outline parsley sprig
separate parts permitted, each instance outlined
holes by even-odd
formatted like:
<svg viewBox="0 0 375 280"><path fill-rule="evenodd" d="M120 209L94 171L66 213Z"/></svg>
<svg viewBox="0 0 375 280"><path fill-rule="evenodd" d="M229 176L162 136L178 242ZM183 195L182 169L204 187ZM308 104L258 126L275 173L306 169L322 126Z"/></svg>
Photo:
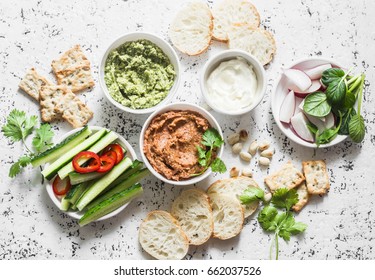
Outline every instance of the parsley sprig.
<svg viewBox="0 0 375 280"><path fill-rule="evenodd" d="M25 112L15 109L12 110L7 118L7 123L2 127L2 131L5 136L9 138L13 142L17 142L21 141L26 150L26 154L20 157L19 160L12 165L9 172L9 177L14 177L22 171L22 169L31 163L31 159L38 154L44 151L48 148L52 146L52 139L54 135L50 125L46 123L41 124L38 128L34 129L38 121L37 116L27 117ZM27 137L32 134L35 129L35 134L32 140L32 148L30 149L26 143Z"/></svg>
<svg viewBox="0 0 375 280"><path fill-rule="evenodd" d="M283 238L285 241L289 241L292 235L296 235L305 231L308 225L300 222L296 222L291 211L292 207L298 202L298 195L295 189L288 190L287 188L281 188L276 190L272 197L270 204L268 204L258 213L258 221L264 231L270 232L274 232L274 238L270 247L270 259L272 259L272 251L275 246L275 258L277 261L279 254L279 237ZM254 187L246 189L240 197L241 203L245 205L258 200L265 202L263 190ZM284 210L280 212L278 209Z"/></svg>
<svg viewBox="0 0 375 280"><path fill-rule="evenodd" d="M205 146L205 148L201 147L202 146L197 146L198 158L198 163L203 167L204 167L203 171L197 174L193 174L193 176L197 176L203 173L210 167L213 172L217 172L222 173L226 172L227 169L223 161L219 158L214 156L214 150L220 148L224 143L224 141L216 129L212 128L208 128L203 134L201 144Z"/></svg>

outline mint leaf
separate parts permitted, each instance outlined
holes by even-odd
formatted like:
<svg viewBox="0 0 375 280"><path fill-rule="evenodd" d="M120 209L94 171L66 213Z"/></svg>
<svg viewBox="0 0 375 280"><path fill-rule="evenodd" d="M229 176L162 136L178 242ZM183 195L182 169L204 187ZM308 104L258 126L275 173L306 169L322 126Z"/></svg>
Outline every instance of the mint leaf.
<svg viewBox="0 0 375 280"><path fill-rule="evenodd" d="M242 204L247 205L245 204L249 204L255 201L263 200L264 198L264 191L261 189L253 186L249 186L249 188L247 188L239 198Z"/></svg>
<svg viewBox="0 0 375 280"><path fill-rule="evenodd" d="M36 134L32 140L32 144L35 150L39 153L52 146L52 142L51 141L54 134L49 124L45 123L46 124L42 124L39 128L35 130Z"/></svg>
<svg viewBox="0 0 375 280"><path fill-rule="evenodd" d="M283 208L287 210L288 212L298 201L298 195L295 189L288 190L287 188L280 188L275 191L275 192L272 197L271 203L272 202L276 208Z"/></svg>
<svg viewBox="0 0 375 280"><path fill-rule="evenodd" d="M214 172L224 173L228 170L227 169L223 161L219 158L215 158L213 162L211 164L211 170Z"/></svg>

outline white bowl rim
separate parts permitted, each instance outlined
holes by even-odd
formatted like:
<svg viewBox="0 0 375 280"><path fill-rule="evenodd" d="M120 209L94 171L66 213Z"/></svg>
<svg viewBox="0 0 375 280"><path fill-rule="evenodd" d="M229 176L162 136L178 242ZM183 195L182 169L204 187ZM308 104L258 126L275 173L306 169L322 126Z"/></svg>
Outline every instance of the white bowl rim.
<svg viewBox="0 0 375 280"><path fill-rule="evenodd" d="M195 111L199 113L203 113L207 115L212 121L208 120L212 126L212 127L216 128L222 138L224 139L223 136L220 125L212 115L206 110L198 105L192 103L186 102L177 102L165 106L152 113L147 119L144 124L140 134L140 138L139 143L141 156L143 161L146 166L155 177L166 183L173 185L182 186L186 186L195 184L203 180L209 176L212 172L209 167L203 174L188 180L178 181L170 180L166 178L162 175L155 171L149 162L143 151L144 137L145 132L149 125L152 119L157 115L163 112L174 110L188 110ZM217 156L221 157L224 149L224 145L222 145L219 150ZM183 109L173 108L180 106L185 106L190 108Z"/></svg>
<svg viewBox="0 0 375 280"><path fill-rule="evenodd" d="M200 77L200 86L202 94L207 104L214 110L219 113L232 116L237 116L245 114L251 111L258 106L263 99L265 95L267 86L267 76L265 70L263 66L255 56L248 52L238 49L228 49L220 52L211 57L205 64L201 72ZM209 97L207 96L207 92L205 84L205 76L209 66L216 60L219 64L222 61L231 59L229 55L235 57L239 56L243 58L255 68L255 67L259 70L263 80L261 87L260 93L258 98L252 105L237 111L227 111L220 108L216 106L211 102Z"/></svg>
<svg viewBox="0 0 375 280"><path fill-rule="evenodd" d="M271 100L271 108L274 119L277 125L284 135L288 137L292 141L297 144L310 148L327 148L335 145L340 143L349 137L346 135L339 135L332 141L330 143L319 145L319 147L314 143L312 143L305 141L296 135L292 132L288 133L288 132L284 126L276 116L275 110L276 110L275 98L276 92L279 84L283 76L281 72L276 80L275 85L272 91ZM289 69L294 67L300 64L305 62L318 60L326 62L332 64L341 68L344 69L346 68L340 63L331 58L320 56L310 56L312 57L303 58L296 60L281 68L282 69Z"/></svg>
<svg viewBox="0 0 375 280"><path fill-rule="evenodd" d="M119 138L115 141L119 141L121 145L124 145L127 150L128 156L133 160L137 159L136 154L130 143L125 140L121 135L116 132ZM47 181L46 188L48 194L52 201L59 210L62 211L60 207L61 203L60 199L53 193L52 184L53 180ZM126 208L130 202L129 202L120 207L114 211L94 221L101 221L112 217L116 215ZM80 212L67 211L62 213L64 213L71 217L77 219L79 219L84 215ZM60 137L58 143L59 143L82 128L76 128L66 133ZM93 132L98 131L104 127L97 126L88 126Z"/></svg>
<svg viewBox="0 0 375 280"><path fill-rule="evenodd" d="M135 114L147 114L151 113L156 110L160 107L169 103L173 97L176 93L180 84L180 70L181 68L180 61L174 48L165 40L161 37L155 34L147 32L129 32L119 36L108 45L103 54L100 61L99 68L99 83L102 90L109 101L116 107L123 111ZM138 39L142 39L142 37L150 37L148 38L143 38L151 41L153 40L149 38L153 38L162 41L171 53L176 62L175 69L176 74L173 86L172 87L167 95L161 102L154 106L149 108L141 109L133 109L125 106L115 101L109 93L106 85L104 79L104 69L105 63L110 51L114 49L113 45L122 40L124 40L123 43L133 41L136 39L126 41L126 38L134 35L141 37ZM162 47L154 42L159 48L160 48L164 51ZM171 57L166 54L165 55L171 60Z"/></svg>

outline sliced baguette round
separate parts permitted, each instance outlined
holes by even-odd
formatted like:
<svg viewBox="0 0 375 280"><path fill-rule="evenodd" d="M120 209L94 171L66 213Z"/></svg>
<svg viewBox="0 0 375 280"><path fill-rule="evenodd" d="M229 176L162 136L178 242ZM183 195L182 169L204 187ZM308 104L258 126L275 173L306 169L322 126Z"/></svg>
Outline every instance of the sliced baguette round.
<svg viewBox="0 0 375 280"><path fill-rule="evenodd" d="M214 6L212 10L213 18L213 38L216 40L225 42L228 41L228 33L232 25L238 23L245 23L255 28L260 26L260 17L258 12L255 6L246 0L224 0Z"/></svg>
<svg viewBox="0 0 375 280"><path fill-rule="evenodd" d="M208 195L200 189L191 189L182 192L180 196L176 198L171 207L171 213L178 221L182 229L189 239L191 245L200 245L204 243L212 236L213 228L213 217Z"/></svg>
<svg viewBox="0 0 375 280"><path fill-rule="evenodd" d="M139 241L143 249L152 256L157 259L170 260L180 260L187 254L189 246L189 242L187 237L179 225L177 220L174 218L166 211L157 210L149 213L145 219L141 224L139 230Z"/></svg>
<svg viewBox="0 0 375 280"><path fill-rule="evenodd" d="M214 226L213 237L223 240L229 239L234 237L238 235L241 231L243 227L244 219L244 214L243 209L237 199L233 198L233 197L221 194L209 194L213 214Z"/></svg>
<svg viewBox="0 0 375 280"><path fill-rule="evenodd" d="M265 65L271 61L276 51L276 43L272 34L268 31L261 28L255 28L249 25L245 24L234 24L228 34L229 42L228 40L228 45L230 49L240 49L248 52L253 55L264 65Z"/></svg>
<svg viewBox="0 0 375 280"><path fill-rule="evenodd" d="M212 32L213 24L211 11L205 3L196 1L189 3L179 11L170 25L169 36L174 46L180 51L189 55L198 55L205 51L209 47L212 37Z"/></svg>
<svg viewBox="0 0 375 280"><path fill-rule="evenodd" d="M258 184L251 178L243 176L238 177L230 178L217 181L210 185L207 191L208 195L215 194L222 194L230 196L237 199L239 203L240 202L239 198L247 188L251 187L255 187L259 188ZM246 206L241 204L243 208L245 217L246 218L253 214L256 210L260 202L256 201Z"/></svg>

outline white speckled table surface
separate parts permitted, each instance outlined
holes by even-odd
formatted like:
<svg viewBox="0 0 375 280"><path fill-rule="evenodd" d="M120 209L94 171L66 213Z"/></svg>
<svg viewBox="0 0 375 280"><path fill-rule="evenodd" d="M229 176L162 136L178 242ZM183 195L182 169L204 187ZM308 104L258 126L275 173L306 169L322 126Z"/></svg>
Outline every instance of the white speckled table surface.
<svg viewBox="0 0 375 280"><path fill-rule="evenodd" d="M228 117L212 112L220 123L226 137L234 131L244 128L250 132L250 139L269 139L276 152L269 168L261 168L253 161L250 165L254 171L254 178L264 187L263 178L290 159L299 167L303 160L326 159L330 175L331 187L329 194L323 197L314 197L296 218L309 226L303 235L293 238L287 243L280 241L280 259L375 259L375 219L375 162L375 115L374 110L375 100L370 91L375 77L375 57L373 53L375 42L374 20L375 2L368 0L286 0L253 0L261 15L261 25L273 33L277 42L277 55L266 70L268 81L267 93L261 104L253 111L240 117ZM29 114L39 115L39 106L18 89L18 83L28 68L33 67L53 80L50 65L52 60L75 44L81 44L92 64L96 85L92 90L81 93L80 97L96 112L89 124L107 127L123 135L131 144L139 156L138 137L146 117L122 113L107 101L98 84L98 64L105 49L113 39L124 33L134 31L146 31L155 33L168 40L167 30L171 20L184 1L180 0L155 0L63 1L41 0L6 1L0 0L0 76L1 126L5 123L6 117L13 108L24 110ZM149 255L142 251L137 239L139 225L147 212L157 209L168 210L173 200L181 191L181 187L166 185L154 178L144 180L144 195L132 202L126 209L114 218L82 227L54 206L41 182L41 174L30 168L12 181L7 175L10 166L22 153L21 144L13 144L1 135L0 146L2 173L0 179L0 259L150 259ZM331 148L317 150L305 148L289 141L276 126L270 107L270 96L281 67L301 58L315 55L332 58L344 65L366 73L363 110L367 128L367 133L363 144L354 144L348 140ZM243 231L238 237L225 241L213 239L201 246L191 246L186 259L268 259L271 236L263 231L253 216L246 220ZM205 61L214 54L227 48L224 44L214 42L206 53L196 57L189 57L178 52L182 67L182 83L173 101L187 101L205 106L199 87L199 74ZM226 146L223 157L229 166L245 166ZM53 123L56 140L71 129L65 122ZM211 176L197 186L205 190L212 181L229 176L224 174ZM213 1L207 1L211 7Z"/></svg>

